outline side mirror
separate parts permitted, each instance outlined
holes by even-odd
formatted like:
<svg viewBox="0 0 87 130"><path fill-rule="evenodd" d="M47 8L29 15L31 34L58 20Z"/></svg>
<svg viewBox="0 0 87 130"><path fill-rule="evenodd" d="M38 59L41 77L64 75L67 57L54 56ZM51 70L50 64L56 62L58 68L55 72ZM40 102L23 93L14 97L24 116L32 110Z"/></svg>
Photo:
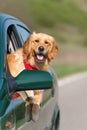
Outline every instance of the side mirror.
<svg viewBox="0 0 87 130"><path fill-rule="evenodd" d="M53 85L53 81L51 80L53 80L51 74L49 72L38 70L25 70L21 72L18 76L13 79L15 82L15 84L14 82L12 86L11 84L11 91L19 91L30 90L34 90L37 89L35 90L40 89L51 89Z"/></svg>

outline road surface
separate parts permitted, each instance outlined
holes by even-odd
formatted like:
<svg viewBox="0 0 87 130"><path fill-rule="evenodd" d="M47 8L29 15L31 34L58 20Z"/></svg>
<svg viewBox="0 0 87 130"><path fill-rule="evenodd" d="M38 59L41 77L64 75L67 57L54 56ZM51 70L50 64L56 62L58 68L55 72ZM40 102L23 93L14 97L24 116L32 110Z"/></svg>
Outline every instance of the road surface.
<svg viewBox="0 0 87 130"><path fill-rule="evenodd" d="M60 129L58 130L87 130L87 72L82 74L77 74L76 76L72 76L72 77L68 79L68 78L65 79L60 81L59 84L59 103L61 115L60 124Z"/></svg>

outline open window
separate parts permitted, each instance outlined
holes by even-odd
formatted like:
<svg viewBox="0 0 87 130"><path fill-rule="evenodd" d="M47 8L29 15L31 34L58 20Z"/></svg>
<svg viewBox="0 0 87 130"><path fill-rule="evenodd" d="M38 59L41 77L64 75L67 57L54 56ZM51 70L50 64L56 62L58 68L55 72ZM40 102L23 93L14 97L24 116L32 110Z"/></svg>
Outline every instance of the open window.
<svg viewBox="0 0 87 130"><path fill-rule="evenodd" d="M10 25L7 30L7 54L10 54L17 50L18 48L22 47L22 44L19 36L15 25ZM8 64L7 66L7 75L9 87L10 87L11 83L13 85L15 81L12 76L9 69ZM16 99L18 95L15 93L12 95L12 99L14 99L14 95Z"/></svg>
<svg viewBox="0 0 87 130"><path fill-rule="evenodd" d="M13 25L12 25L8 27L7 34L7 53L11 53L15 51L19 48L22 47L21 41L19 37L15 26Z"/></svg>

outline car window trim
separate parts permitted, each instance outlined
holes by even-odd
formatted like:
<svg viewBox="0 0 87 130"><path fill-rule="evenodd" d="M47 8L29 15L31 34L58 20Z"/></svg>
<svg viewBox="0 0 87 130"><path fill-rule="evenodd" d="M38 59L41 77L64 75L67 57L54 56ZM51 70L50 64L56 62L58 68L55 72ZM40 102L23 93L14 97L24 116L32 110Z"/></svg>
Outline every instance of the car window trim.
<svg viewBox="0 0 87 130"><path fill-rule="evenodd" d="M18 30L18 26L19 27L25 30L25 31L29 33L29 35L32 33L28 27L26 26L21 25L17 24L16 25L17 30ZM20 32L18 31L18 33L20 38L23 43L25 42ZM27 40L27 39L26 38L26 40ZM22 45L23 45L23 44L22 43Z"/></svg>

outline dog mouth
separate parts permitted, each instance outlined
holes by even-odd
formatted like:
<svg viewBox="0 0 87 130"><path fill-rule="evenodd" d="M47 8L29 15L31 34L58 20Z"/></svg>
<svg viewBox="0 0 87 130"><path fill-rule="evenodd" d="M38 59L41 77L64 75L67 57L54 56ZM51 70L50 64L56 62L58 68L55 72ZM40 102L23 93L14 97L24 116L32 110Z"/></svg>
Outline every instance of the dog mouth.
<svg viewBox="0 0 87 130"><path fill-rule="evenodd" d="M40 54L38 54L37 53L36 58L41 61L44 60L44 55Z"/></svg>
<svg viewBox="0 0 87 130"><path fill-rule="evenodd" d="M34 52L35 57L38 62L44 62L45 58L46 58L46 54Z"/></svg>

